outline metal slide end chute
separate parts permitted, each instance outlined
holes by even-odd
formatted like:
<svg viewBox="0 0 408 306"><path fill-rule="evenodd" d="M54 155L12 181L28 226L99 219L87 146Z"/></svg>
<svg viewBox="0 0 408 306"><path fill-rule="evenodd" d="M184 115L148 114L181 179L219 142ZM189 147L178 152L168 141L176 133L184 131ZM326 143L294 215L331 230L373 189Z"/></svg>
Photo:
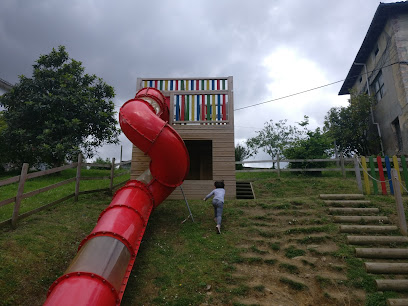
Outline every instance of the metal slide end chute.
<svg viewBox="0 0 408 306"><path fill-rule="evenodd" d="M132 143L151 158L150 167L136 180L131 180L116 192L110 205L102 212L94 229L80 244L77 254L64 274L51 285L44 305L119 305L122 297L152 210L170 195L177 186L181 185L189 171L189 157L188 152L183 141L176 131L167 123L169 119L169 106L164 96L156 88L143 88L136 94L135 98L128 101L120 108L119 121L122 130Z"/></svg>

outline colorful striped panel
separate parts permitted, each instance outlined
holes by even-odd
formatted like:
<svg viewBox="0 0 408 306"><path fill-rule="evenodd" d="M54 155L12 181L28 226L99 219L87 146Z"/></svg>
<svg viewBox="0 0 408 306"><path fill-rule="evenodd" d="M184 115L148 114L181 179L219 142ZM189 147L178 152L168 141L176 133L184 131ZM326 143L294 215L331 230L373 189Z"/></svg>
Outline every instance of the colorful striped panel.
<svg viewBox="0 0 408 306"><path fill-rule="evenodd" d="M220 95L217 95L217 119L220 120L221 120L221 99ZM219 86L219 83L218 84Z"/></svg>
<svg viewBox="0 0 408 306"><path fill-rule="evenodd" d="M211 119L211 108L210 99L210 95L207 95L207 113L206 111L207 115L207 121L210 121Z"/></svg>
<svg viewBox="0 0 408 306"><path fill-rule="evenodd" d="M216 119L217 110L215 108L215 95L212 95L212 115L211 113L212 117L212 120L215 121Z"/></svg>
<svg viewBox="0 0 408 306"><path fill-rule="evenodd" d="M180 119L180 108L179 99L179 95L177 95L176 98L176 121L179 121Z"/></svg>
<svg viewBox="0 0 408 306"><path fill-rule="evenodd" d="M193 94L191 97L191 121L194 121L195 119L195 100L194 102L195 97Z"/></svg>
<svg viewBox="0 0 408 306"><path fill-rule="evenodd" d="M190 107L189 95L187 95L186 108L185 107L186 111L184 120L187 121L189 121Z"/></svg>
<svg viewBox="0 0 408 306"><path fill-rule="evenodd" d="M223 95L222 111L222 116L223 114L222 120L226 120L226 108L227 110L226 105L226 95Z"/></svg>
<svg viewBox="0 0 408 306"><path fill-rule="evenodd" d="M182 97L181 102L181 115L180 120L183 121L185 120L185 97L184 95L180 96Z"/></svg>
<svg viewBox="0 0 408 306"><path fill-rule="evenodd" d="M199 95L196 95L197 112L196 120L199 121L200 119L200 104Z"/></svg>
<svg viewBox="0 0 408 306"><path fill-rule="evenodd" d="M201 120L204 121L205 119L206 110L205 107L205 95L200 96L202 97L201 105L202 109L201 114Z"/></svg>

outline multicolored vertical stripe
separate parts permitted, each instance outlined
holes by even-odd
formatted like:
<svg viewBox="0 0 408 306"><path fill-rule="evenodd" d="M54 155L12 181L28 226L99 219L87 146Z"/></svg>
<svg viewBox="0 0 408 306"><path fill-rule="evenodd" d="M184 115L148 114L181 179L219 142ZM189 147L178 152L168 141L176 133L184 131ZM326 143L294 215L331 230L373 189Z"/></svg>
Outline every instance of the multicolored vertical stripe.
<svg viewBox="0 0 408 306"><path fill-rule="evenodd" d="M192 92L190 95L186 94L175 94L173 102L174 104L174 121L197 121L201 122L206 121L215 122L228 120L228 107L227 78L221 78L213 79L209 78L207 79L154 79L142 80L141 85L145 87L153 87L165 92L188 91ZM206 91L206 93L200 94L200 91ZM220 93L216 91L225 91ZM209 91L213 92L215 93L209 93Z"/></svg>

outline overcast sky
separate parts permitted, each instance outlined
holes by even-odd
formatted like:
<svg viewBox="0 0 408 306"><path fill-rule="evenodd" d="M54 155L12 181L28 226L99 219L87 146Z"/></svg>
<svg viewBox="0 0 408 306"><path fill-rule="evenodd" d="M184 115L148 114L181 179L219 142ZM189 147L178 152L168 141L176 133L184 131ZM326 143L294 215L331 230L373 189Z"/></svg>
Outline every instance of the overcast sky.
<svg viewBox="0 0 408 306"><path fill-rule="evenodd" d="M116 94L114 101L118 110L125 101L134 97L137 77L216 77L233 76L235 109L282 97L344 79L366 34L379 2L372 0L194 0L150 0L146 1L128 0L109 1L105 0L34 0L0 0L0 78L12 83L17 83L19 75L31 76L32 66L41 54L47 54L60 45L64 45L71 58L82 62L87 74L95 74L114 87ZM235 143L254 137L267 121L286 119L293 125L302 120L304 115L310 116L310 128L322 127L325 116L331 107L347 105L348 96L337 96L342 82L321 89L254 107L235 111ZM120 146L106 146L98 152L102 158L120 157ZM129 160L131 155L131 143L122 134L123 160Z"/></svg>

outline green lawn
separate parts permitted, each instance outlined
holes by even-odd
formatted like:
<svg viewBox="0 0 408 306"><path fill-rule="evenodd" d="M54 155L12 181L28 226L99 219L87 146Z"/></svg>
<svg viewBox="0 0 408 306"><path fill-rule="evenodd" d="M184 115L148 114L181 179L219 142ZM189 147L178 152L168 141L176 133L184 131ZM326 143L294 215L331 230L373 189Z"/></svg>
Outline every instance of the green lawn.
<svg viewBox="0 0 408 306"><path fill-rule="evenodd" d="M367 291L367 299L355 305L382 305L386 297L397 295L393 293L378 294L372 286L372 277L364 272L361 260L354 258L353 249L345 244L345 235L340 235L327 217L326 208L318 198L319 193L358 193L355 179L330 176L317 177L290 175L277 178L275 174L252 174L257 200L226 200L223 221L222 235L216 235L212 216L212 205L200 200L188 200L196 223L190 219L183 223L189 214L184 201L166 200L152 213L129 281L121 305L199 305L203 303L210 305L249 305L244 299L250 301L265 298L269 289L267 284L253 284L243 275L236 275L240 268L249 267L249 271L259 268L278 269L287 275L276 276L276 284L299 298L310 296L317 285L322 303L336 304L335 290L350 292L361 290ZM54 280L63 274L75 255L80 242L93 229L100 213L111 202L111 195L103 193L81 195L78 203L71 199L20 221L16 230L5 227L1 228L0 239L0 299L2 305L42 305L49 287ZM344 275L346 280L335 284L323 274L318 273L322 268L305 258L299 263L296 258L303 255L319 258L331 258L337 263L329 269ZM33 190L44 184L69 178L74 174L68 170L60 175L55 175L41 182L27 183L27 190ZM68 186L54 195L38 195L39 199L23 204L33 208L37 201L47 202L58 196L73 192L73 186ZM383 211L393 214L392 197L371 196L372 201L381 205ZM310 244L327 244L331 242L338 245L338 250L329 252L307 249ZM316 273L312 280L314 285L292 279L304 275L305 268L310 273ZM12 196L16 186L0 187L1 199ZM107 182L97 181L83 188L107 188ZM284 218L290 218L295 224L290 227L279 226ZM86 175L102 176L102 172L90 170ZM247 175L238 174L237 179L249 179Z"/></svg>

